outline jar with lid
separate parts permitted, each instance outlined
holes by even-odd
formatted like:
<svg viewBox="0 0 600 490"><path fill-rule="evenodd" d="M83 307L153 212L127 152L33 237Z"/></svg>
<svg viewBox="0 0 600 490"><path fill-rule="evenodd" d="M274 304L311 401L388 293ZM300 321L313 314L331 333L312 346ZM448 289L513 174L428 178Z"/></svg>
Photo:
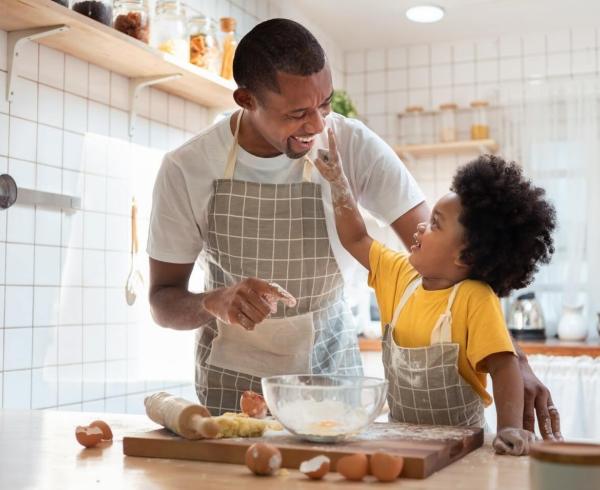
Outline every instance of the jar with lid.
<svg viewBox="0 0 600 490"><path fill-rule="evenodd" d="M149 41L149 14L146 0L115 0L114 5L114 15L113 28L147 44Z"/></svg>
<svg viewBox="0 0 600 490"><path fill-rule="evenodd" d="M112 10L112 0L71 0L71 9L81 14L108 26L112 26L113 19Z"/></svg>
<svg viewBox="0 0 600 490"><path fill-rule="evenodd" d="M236 25L236 20L231 17L225 17L220 19L220 27L223 34L222 39L222 51L221 76L226 79L233 79L233 62L236 46L237 48Z"/></svg>
<svg viewBox="0 0 600 490"><path fill-rule="evenodd" d="M188 28L190 49L189 58L190 63L220 75L221 61L221 54L218 41L216 21L209 17L203 15L200 15L189 18L188 22Z"/></svg>
<svg viewBox="0 0 600 490"><path fill-rule="evenodd" d="M154 18L151 33L151 45L161 51L172 55L182 62L189 62L189 42L187 31L185 11L179 0L158 0L156 7L156 14Z"/></svg>
<svg viewBox="0 0 600 490"><path fill-rule="evenodd" d="M406 108L406 113L403 118L402 130L404 134L405 143L410 145L421 144L423 143L422 123L423 107L419 106L410 106Z"/></svg>
<svg viewBox="0 0 600 490"><path fill-rule="evenodd" d="M457 134L456 125L456 113L457 105L453 103L448 103L440 105L440 132L439 134L441 142L447 143L456 141Z"/></svg>
<svg viewBox="0 0 600 490"><path fill-rule="evenodd" d="M482 100L472 101L471 104L473 121L471 127L471 140L478 140L489 138L489 128L487 114L487 110L489 105L487 101Z"/></svg>

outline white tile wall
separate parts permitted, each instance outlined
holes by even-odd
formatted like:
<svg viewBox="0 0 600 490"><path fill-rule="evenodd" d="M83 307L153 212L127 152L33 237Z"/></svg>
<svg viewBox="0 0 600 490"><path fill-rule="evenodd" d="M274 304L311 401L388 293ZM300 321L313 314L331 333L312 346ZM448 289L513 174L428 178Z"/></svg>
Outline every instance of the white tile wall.
<svg viewBox="0 0 600 490"><path fill-rule="evenodd" d="M344 54L346 77L346 89L358 108L360 117L390 144L402 143L404 136L403 126L396 116L409 105L421 105L427 110L437 109L441 103L454 102L461 107L468 107L471 101L480 98L488 99L493 106L500 89L518 90L532 79L543 77L597 77L600 64L600 52L598 48L598 33L593 29L566 29L561 31L542 33L528 33L483 39L392 47L378 50L348 51ZM447 190L451 176L465 157L450 156L446 158L420 159L416 162L406 162L432 202ZM469 113L459 117L459 136L468 138ZM435 136L435 120L423 121L424 131L433 140ZM385 66L380 62L386 58Z"/></svg>

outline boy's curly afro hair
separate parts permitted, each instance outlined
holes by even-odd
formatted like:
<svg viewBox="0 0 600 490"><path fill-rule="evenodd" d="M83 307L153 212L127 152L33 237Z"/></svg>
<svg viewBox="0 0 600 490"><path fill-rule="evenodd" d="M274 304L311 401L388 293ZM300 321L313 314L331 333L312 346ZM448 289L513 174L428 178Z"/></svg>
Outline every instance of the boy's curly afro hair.
<svg viewBox="0 0 600 490"><path fill-rule="evenodd" d="M458 169L453 179L451 190L459 196L463 208L459 220L465 230L466 246L462 252L462 260L470 266L469 278L483 281L489 284L499 297L507 296L511 290L528 286L538 269L538 263L548 263L554 251L552 233L557 222L554 207L544 199L545 191L535 186L523 176L521 168L514 162L508 163L501 158L491 155L483 155Z"/></svg>

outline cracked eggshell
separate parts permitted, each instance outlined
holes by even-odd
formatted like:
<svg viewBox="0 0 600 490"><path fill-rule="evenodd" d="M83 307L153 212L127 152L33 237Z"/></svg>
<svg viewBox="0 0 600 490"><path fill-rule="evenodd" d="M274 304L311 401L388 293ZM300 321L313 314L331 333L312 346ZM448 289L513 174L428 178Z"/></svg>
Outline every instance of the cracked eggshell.
<svg viewBox="0 0 600 490"><path fill-rule="evenodd" d="M367 475L369 467L367 455L363 453L358 453L345 456L338 460L336 466L336 471L349 480L354 481L360 481Z"/></svg>
<svg viewBox="0 0 600 490"><path fill-rule="evenodd" d="M321 479L329 472L330 468L330 460L327 456L323 455L319 455L311 459L303 462L302 462L298 470L303 473L308 477L312 479L317 480Z"/></svg>
<svg viewBox="0 0 600 490"><path fill-rule="evenodd" d="M253 418L262 418L266 417L267 413L267 406L263 396L259 394L252 391L246 391L241 395L240 404L242 412Z"/></svg>
<svg viewBox="0 0 600 490"><path fill-rule="evenodd" d="M395 480L400 474L403 468L404 460L402 456L392 454L383 452L378 452L370 455L370 472L379 482L390 482Z"/></svg>
<svg viewBox="0 0 600 490"><path fill-rule="evenodd" d="M89 427L98 427L102 431L103 437L102 435L102 440L111 440L113 439L113 435L112 431L110 427L107 423L102 420L95 420L89 424Z"/></svg>
<svg viewBox="0 0 600 490"><path fill-rule="evenodd" d="M272 475L280 469L282 460L281 453L278 448L270 444L264 443L256 443L251 445L246 452L245 461L248 468L256 475Z"/></svg>
<svg viewBox="0 0 600 490"><path fill-rule="evenodd" d="M100 443L102 439L103 434L101 429L97 427L83 426L77 426L75 431L75 435L78 442L83 446L87 448L93 447Z"/></svg>

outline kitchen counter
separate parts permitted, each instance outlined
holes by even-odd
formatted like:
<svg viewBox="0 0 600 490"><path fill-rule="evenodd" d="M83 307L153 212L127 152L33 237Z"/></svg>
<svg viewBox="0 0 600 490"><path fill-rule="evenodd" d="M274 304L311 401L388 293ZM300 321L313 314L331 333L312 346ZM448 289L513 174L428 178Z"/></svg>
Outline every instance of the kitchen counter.
<svg viewBox="0 0 600 490"><path fill-rule="evenodd" d="M356 489L359 484L344 481L337 473L331 473L322 482L312 482L297 471L292 470L275 477L254 477L244 466L175 460L125 457L122 451L122 437L128 433L153 429L158 427L144 416L51 411L0 411L0 488L72 489L104 488L185 489L196 488L220 490L224 488L249 489L281 489L284 484L287 489L340 489L341 481ZM529 457L496 456L487 440L486 445L425 480L400 479L402 489L428 489L451 488L470 490L517 488L523 490L529 489ZM91 449L84 449L75 441L74 430L76 425L86 424L100 417L111 425L115 437L113 442ZM370 481L365 480L363 487Z"/></svg>
<svg viewBox="0 0 600 490"><path fill-rule="evenodd" d="M536 354L559 356L581 356L585 355L593 357L600 357L600 339L589 339L585 341L565 341L554 338L550 338L543 340L521 340L517 342L525 354L529 355ZM381 351L381 339L368 339L360 336L359 341L359 347L362 352L377 352Z"/></svg>

